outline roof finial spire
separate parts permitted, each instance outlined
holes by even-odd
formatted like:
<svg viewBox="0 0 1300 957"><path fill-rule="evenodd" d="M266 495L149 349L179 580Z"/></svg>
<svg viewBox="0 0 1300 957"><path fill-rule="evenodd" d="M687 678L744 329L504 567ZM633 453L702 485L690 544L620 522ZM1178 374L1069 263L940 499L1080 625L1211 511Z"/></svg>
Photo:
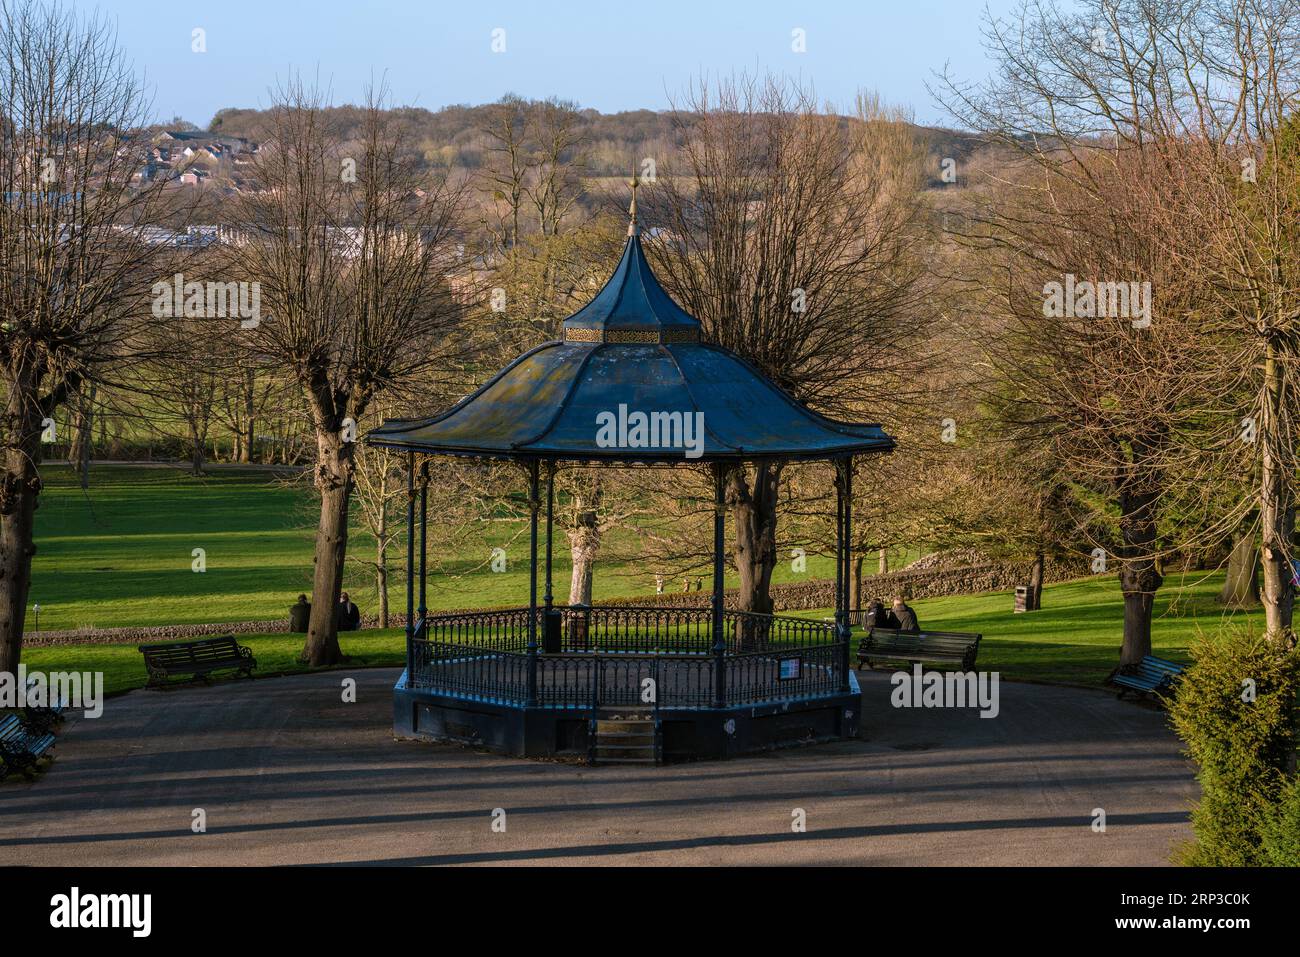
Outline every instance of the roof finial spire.
<svg viewBox="0 0 1300 957"><path fill-rule="evenodd" d="M639 183L635 163L633 163L632 177L629 183L632 191L631 203L629 209L630 220L628 230L628 237L639 235L639 227L637 217L637 190Z"/></svg>

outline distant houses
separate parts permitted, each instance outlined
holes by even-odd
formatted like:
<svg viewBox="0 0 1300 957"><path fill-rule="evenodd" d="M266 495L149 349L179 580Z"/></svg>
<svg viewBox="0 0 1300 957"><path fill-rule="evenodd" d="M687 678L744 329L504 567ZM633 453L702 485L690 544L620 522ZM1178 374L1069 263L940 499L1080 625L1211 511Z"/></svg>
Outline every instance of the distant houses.
<svg viewBox="0 0 1300 957"><path fill-rule="evenodd" d="M198 130L165 130L154 136L146 164L132 175L133 182L140 184L161 179L183 186L199 186L214 185L229 193L239 193L251 189L248 177L249 168L261 145L241 137L225 136Z"/></svg>

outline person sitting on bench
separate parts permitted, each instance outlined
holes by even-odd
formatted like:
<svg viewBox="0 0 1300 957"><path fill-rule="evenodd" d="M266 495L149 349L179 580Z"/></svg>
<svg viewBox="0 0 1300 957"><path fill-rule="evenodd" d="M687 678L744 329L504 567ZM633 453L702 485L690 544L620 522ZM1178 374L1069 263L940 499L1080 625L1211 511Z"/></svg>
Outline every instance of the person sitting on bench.
<svg viewBox="0 0 1300 957"><path fill-rule="evenodd" d="M311 609L311 605L305 594L300 594L296 603L290 607L290 631L294 633L304 633L308 631Z"/></svg>
<svg viewBox="0 0 1300 957"><path fill-rule="evenodd" d="M900 631L909 632L920 632L918 619L913 609L907 605L903 597L899 596L893 599L892 614L898 623L894 626Z"/></svg>
<svg viewBox="0 0 1300 957"><path fill-rule="evenodd" d="M897 620L891 611L885 608L880 598L871 599L863 618L863 628L869 631L872 627L887 628L898 628Z"/></svg>

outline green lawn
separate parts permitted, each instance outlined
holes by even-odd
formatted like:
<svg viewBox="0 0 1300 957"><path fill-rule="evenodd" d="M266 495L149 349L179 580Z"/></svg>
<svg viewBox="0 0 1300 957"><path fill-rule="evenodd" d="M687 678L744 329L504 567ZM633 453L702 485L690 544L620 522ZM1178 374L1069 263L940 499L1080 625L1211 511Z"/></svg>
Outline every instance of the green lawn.
<svg viewBox="0 0 1300 957"><path fill-rule="evenodd" d="M104 690L110 694L143 687L147 679L142 657L135 644L80 644L27 648L23 650L22 661L30 671L104 671ZM351 633L341 636L342 645L350 660L346 668L393 666L404 666L405 659L403 631L395 629ZM257 660L256 676L265 677L310 671L296 659L303 649L303 635L241 635L236 636L239 643L249 647ZM247 680L221 673L214 680Z"/></svg>
<svg viewBox="0 0 1300 957"><path fill-rule="evenodd" d="M39 604L41 630L284 619L297 593L310 591L313 537L317 516L312 490L301 483L277 478L263 471L218 469L199 479L173 468L101 467L93 469L90 489L83 493L70 470L55 464L41 469L46 485L37 514L33 583L28 605ZM440 556L443 571L428 578L430 609L521 606L528 603L527 541L518 522L501 521L461 555ZM601 559L596 567L594 600L654 592L654 572L639 563ZM372 571L349 562L344 586L365 613L378 606ZM796 575L787 561L780 564L773 578L776 582L833 576L833 560L809 555L806 572ZM556 531L554 594L566 599L571 568L564 533ZM355 522L348 552L370 560L374 550L372 540ZM485 562L497 545L508 548L507 571L493 573ZM395 610L405 601L399 573L390 579L390 600ZM197 574L192 568L194 548L205 549L207 571ZM406 555L404 539L388 556L396 570ZM28 627L35 630L35 616L29 610Z"/></svg>
<svg viewBox="0 0 1300 957"><path fill-rule="evenodd" d="M975 631L984 635L978 665L981 670L997 671L1006 679L1073 683L1100 686L1118 661L1122 616L1118 588L1112 576L1045 587L1043 611L1014 615L1008 592L915 601L923 627L939 630ZM1159 655L1186 662L1188 644L1199 632L1214 633L1223 623L1260 625L1262 613L1224 613L1213 599L1223 579L1217 573L1205 580L1189 575L1180 586L1174 578L1157 600L1157 617L1153 629L1155 649ZM31 670L104 670L106 688L110 692L142 686L146 678L141 658L134 646L92 644L27 648L22 658ZM397 666L404 662L402 633L396 630L343 634L340 643L353 662L348 667ZM301 635L254 635L238 637L257 657L261 676L306 670L295 660L304 642ZM812 618L828 615L827 610L798 613Z"/></svg>
<svg viewBox="0 0 1300 957"><path fill-rule="evenodd" d="M1122 636L1123 609L1121 593L1114 574L1045 587L1041 611L1015 615L1010 591L914 601L922 628L983 633L978 662L980 670L998 671L1010 679L1100 685L1118 662ZM1188 661L1187 647L1198 634L1213 634L1226 624L1262 628L1263 612L1226 611L1216 600L1224 578L1223 572L1194 572L1181 576L1171 573L1156 598L1152 636L1154 654L1181 662Z"/></svg>
<svg viewBox="0 0 1300 957"><path fill-rule="evenodd" d="M171 468L97 467L88 493L76 487L69 469L54 465L43 470L47 488L37 514L37 546L30 602L41 604L41 629L269 620L283 617L291 600L310 585L312 534L315 522L311 489L256 471L220 470L198 480ZM1099 685L1118 660L1123 603L1113 574L1045 588L1043 611L1015 616L1009 592L915 601L923 628L983 633L979 668L1000 671L1006 678ZM527 604L527 571L518 540L509 549L515 559L504 574L475 569L495 545L507 543L520 526L503 521L462 557L443 560L448 572L430 576L430 606L433 610ZM1197 632L1214 633L1225 623L1260 625L1262 613L1226 613L1215 600L1223 574L1171 576L1157 597L1154 642L1157 653L1181 661ZM110 691L142 685L145 672L135 647L97 644L26 649L24 659L30 668L104 670ZM595 600L653 592L653 575L637 563L603 561L597 566ZM345 634L342 647L360 666L402 663L400 631ZM239 638L254 649L262 674L296 671L302 636L258 635ZM361 567L349 567L345 585L366 611L375 608L373 577ZM797 576L786 561L777 566L776 581L833 575L830 560L810 555L806 572ZM561 601L566 597L570 562L561 537L557 538L555 590ZM207 572L191 571L193 548L206 549ZM357 555L370 550L369 537L356 530L351 547ZM404 592L395 574L390 597L398 609ZM800 612L815 618L828 611Z"/></svg>

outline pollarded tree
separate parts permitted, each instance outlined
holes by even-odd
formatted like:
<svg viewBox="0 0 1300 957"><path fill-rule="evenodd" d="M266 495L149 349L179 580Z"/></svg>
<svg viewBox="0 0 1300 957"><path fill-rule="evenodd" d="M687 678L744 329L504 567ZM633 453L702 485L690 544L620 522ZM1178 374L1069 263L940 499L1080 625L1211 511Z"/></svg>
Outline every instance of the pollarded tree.
<svg viewBox="0 0 1300 957"><path fill-rule="evenodd" d="M60 407L77 394L86 395L117 365L151 356L167 345L166 329L150 328L149 292L159 251L148 242L147 228L172 218L162 183L135 185L131 177L145 166L148 144L141 134L148 108L140 81L117 45L113 28L98 15L83 16L66 7L29 0L0 0L0 273L0 382L3 388L3 474L0 478L0 672L14 672L20 659L34 544L35 513L41 489L41 435Z"/></svg>
<svg viewBox="0 0 1300 957"><path fill-rule="evenodd" d="M1002 297L1003 335L987 339L995 389L989 389L1001 440L1012 447L1037 448L1072 489L1060 507L1080 506L1070 518L1103 569L1117 573L1125 601L1123 664L1148 655L1154 595L1163 582L1162 561L1177 545L1162 536L1171 500L1205 481L1215 462L1203 456L1220 424L1231 417L1233 353L1214 314L1205 308L1210 298L1199 273L1182 269L1162 254L1176 231L1192 243L1183 220L1170 216L1157 187L1166 182L1139 152L1083 156L1084 171L1067 164L1050 174L1007 179L1015 184L989 208L991 256L984 275L989 289Z"/></svg>
<svg viewBox="0 0 1300 957"><path fill-rule="evenodd" d="M316 444L312 476L321 504L315 547L312 611L303 657L311 665L327 665L341 660L334 610L341 590L360 424L377 396L403 397L421 372L424 383L455 362L463 348L458 331L463 307L452 283L460 268L457 239L461 188L419 170L402 147L400 128L385 109L382 90L369 96L353 151L344 152L320 94L294 79L279 91L278 103L269 111L255 170L261 190L238 199L240 239L230 246L231 274L260 283L262 319L246 338L251 353L296 383L308 408Z"/></svg>
<svg viewBox="0 0 1300 957"><path fill-rule="evenodd" d="M1096 542L1117 561L1126 604L1124 662L1149 650L1150 609L1163 558L1178 544L1163 534L1171 502L1193 503L1199 485L1205 505L1195 536L1224 538L1254 506L1244 499L1227 512L1215 509L1206 484L1231 473L1223 459L1239 455L1240 397L1270 364L1258 359L1258 344L1268 339L1241 319L1248 315L1284 340L1293 322L1279 305L1286 298L1249 228L1237 184L1244 169L1233 154L1280 110L1296 31L1293 5L1237 0L1084 0L1066 13L1053 3L1027 4L1006 20L989 19L986 35L995 70L988 83L972 87L946 81L943 96L963 125L983 132L1027 162L1032 172L1012 178L1011 197L984 212L988 235L1008 253L988 287L1000 284L1007 311L1016 316L1014 350L1003 349L1000 371L1023 389L1017 407L1006 407L1013 428L1034 429L1098 499L1097 519L1109 519L1115 543ZM1260 512L1284 517L1288 477L1277 461L1262 468ZM1111 309L1129 282L1150 283L1151 313L1132 327ZM1277 432L1286 409L1285 398L1261 383L1260 429ZM1069 315L1033 315L1050 282Z"/></svg>

